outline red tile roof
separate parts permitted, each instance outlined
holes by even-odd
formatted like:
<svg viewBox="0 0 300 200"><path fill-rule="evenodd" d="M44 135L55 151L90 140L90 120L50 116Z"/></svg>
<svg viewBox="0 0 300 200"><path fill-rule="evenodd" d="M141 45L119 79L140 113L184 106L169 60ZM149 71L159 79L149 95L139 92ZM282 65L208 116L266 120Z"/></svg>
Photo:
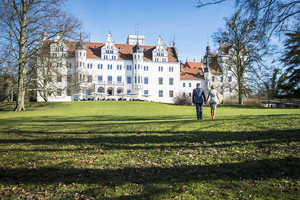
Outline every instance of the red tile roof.
<svg viewBox="0 0 300 200"><path fill-rule="evenodd" d="M230 47L231 49L231 45L221 45L222 53L223 54L227 55L229 52Z"/></svg>
<svg viewBox="0 0 300 200"><path fill-rule="evenodd" d="M182 70L182 72L180 72L180 79L196 79L194 80L204 79L204 74L202 70L202 65L203 67L203 69L207 67L206 65L199 62L186 62L183 67ZM216 70L211 67L210 66L210 71L212 74L219 75L224 74L221 72Z"/></svg>
<svg viewBox="0 0 300 200"><path fill-rule="evenodd" d="M133 49L134 45L122 44L115 44L116 48L118 48L119 53L118 54L119 60L133 60ZM87 53L86 57L89 58L101 58L101 49L105 44L105 43L85 42L87 46ZM152 61L152 52L155 48L157 46L143 46L144 50L144 56L143 60L146 61ZM168 57L168 61L171 62L179 62L174 48L170 47L167 47L168 52L169 50ZM75 44L78 42L70 41L66 41L65 43L69 48L69 52L74 52L75 50ZM49 40L45 42L48 43L52 43L53 41L54 40Z"/></svg>
<svg viewBox="0 0 300 200"><path fill-rule="evenodd" d="M180 79L196 79L194 80L200 79L204 79L204 75L201 66L202 63L198 62L186 62L183 68L181 73L180 71ZM205 65L202 66L205 67Z"/></svg>

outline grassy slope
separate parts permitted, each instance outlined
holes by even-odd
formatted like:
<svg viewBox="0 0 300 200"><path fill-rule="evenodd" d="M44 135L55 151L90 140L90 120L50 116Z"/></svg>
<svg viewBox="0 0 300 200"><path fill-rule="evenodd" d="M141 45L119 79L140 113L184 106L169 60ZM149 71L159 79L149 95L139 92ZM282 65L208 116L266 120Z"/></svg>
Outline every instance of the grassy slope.
<svg viewBox="0 0 300 200"><path fill-rule="evenodd" d="M300 138L300 109L264 109L251 107L229 106L218 107L216 120L210 120L208 107L204 108L204 120L200 122L195 120L195 108L147 102L70 102L64 103L33 104L28 111L20 113L10 112L0 112L0 198L34 197L60 199L70 198L154 199L272 199L299 199L300 162L299 158ZM3 104L0 109L7 109Z"/></svg>

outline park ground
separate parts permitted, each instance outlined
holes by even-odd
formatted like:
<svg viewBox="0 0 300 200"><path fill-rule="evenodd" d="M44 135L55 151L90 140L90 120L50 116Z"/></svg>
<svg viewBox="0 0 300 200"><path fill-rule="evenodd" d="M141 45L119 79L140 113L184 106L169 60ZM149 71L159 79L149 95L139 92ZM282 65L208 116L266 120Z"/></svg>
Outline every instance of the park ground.
<svg viewBox="0 0 300 200"><path fill-rule="evenodd" d="M0 199L194 199L300 199L300 109L273 109L234 105L218 106L216 120L211 120L209 107L204 106L204 120L196 121L194 106L180 106L149 102L68 102L64 103L29 103L25 112L12 112L13 104L0 103Z"/></svg>

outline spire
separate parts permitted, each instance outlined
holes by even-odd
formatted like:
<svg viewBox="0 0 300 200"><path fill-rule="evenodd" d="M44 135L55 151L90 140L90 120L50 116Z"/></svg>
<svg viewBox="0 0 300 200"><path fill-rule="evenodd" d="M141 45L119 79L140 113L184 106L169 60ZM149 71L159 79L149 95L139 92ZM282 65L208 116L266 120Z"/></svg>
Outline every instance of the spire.
<svg viewBox="0 0 300 200"><path fill-rule="evenodd" d="M42 39L44 42L47 38L47 31L45 30L43 30L42 35Z"/></svg>
<svg viewBox="0 0 300 200"><path fill-rule="evenodd" d="M80 38L79 42L76 43L76 49L86 50L86 45L82 40L82 31L80 31Z"/></svg>

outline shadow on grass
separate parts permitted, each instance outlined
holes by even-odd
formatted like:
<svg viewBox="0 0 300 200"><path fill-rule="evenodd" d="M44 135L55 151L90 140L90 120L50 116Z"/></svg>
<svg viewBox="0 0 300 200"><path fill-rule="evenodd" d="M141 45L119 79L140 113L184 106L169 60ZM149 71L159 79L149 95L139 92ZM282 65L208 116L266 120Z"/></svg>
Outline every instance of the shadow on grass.
<svg viewBox="0 0 300 200"><path fill-rule="evenodd" d="M0 139L0 144L13 144L50 145L95 145L99 148L106 149L154 149L159 148L164 149L168 148L175 149L185 148L196 149L194 148L227 147L235 145L240 146L249 141L255 145L260 146L269 144L299 142L300 138L299 129L269 130L263 130L258 123L257 116L239 117L238 120L243 121L248 121L247 127L256 126L260 131L201 131L205 128L222 126L226 123L237 123L236 118L224 118L221 120L213 120L199 122L188 119L188 116L167 116L138 118L133 116L100 116L90 116L79 118L58 118L52 117L32 118L20 119L17 118L1 121L8 126L0 131L4 134L10 134L22 136L22 139ZM270 116L280 120L286 116L288 120L294 116L289 115L279 115L269 116L259 116L267 121ZM199 126L194 130L188 130L176 129L179 127L184 127L187 126ZM46 151L48 150L37 147L36 151ZM10 148L9 151L22 151L22 149L16 149ZM19 120L22 127L12 126L18 124ZM65 151L65 148L60 150ZM222 144L215 144L221 142ZM231 144L224 144L229 142Z"/></svg>
<svg viewBox="0 0 300 200"><path fill-rule="evenodd" d="M63 169L58 167L29 169L22 169L18 168L14 169L10 169L0 168L0 183L20 184L48 184L61 183L68 184L77 183L84 184L86 183L103 184L109 187L118 186L130 183L140 184L145 186L159 184L170 184L196 182L207 182L219 180L229 181L255 180L278 179L278 180L285 179L295 180L300 178L300 159L298 158L287 157L282 159L269 159L250 161L238 163L228 163L212 165L183 165L164 168L164 167L125 168L117 169L83 169L75 168ZM151 189L146 187L142 194L132 196L132 198L150 198L154 194L147 190ZM161 191L167 193L167 190L161 189Z"/></svg>
<svg viewBox="0 0 300 200"><path fill-rule="evenodd" d="M257 148L262 148L270 144L278 144L295 142L300 143L299 129L269 130L262 126L256 116L239 116L235 118L226 117L214 121L210 120L199 122L190 119L190 116L152 116L148 117L96 115L84 117L39 117L6 119L1 122L2 126L1 133L6 135L8 139L0 139L0 145L11 145L6 149L2 149L1 152L24 151L32 152L41 151L92 151L96 149L112 150L161 149L174 149L174 151L182 149L223 148L237 145L241 146L249 142ZM146 187L141 193L119 198L128 199L150 199L157 194L164 194L171 193L172 188L156 186L155 185L198 182L211 182L221 180L230 183L229 181L277 179L275 180L290 179L295 180L300 178L300 159L291 156L278 159L251 160L250 157L247 162L204 165L184 165L180 164L169 167L128 167L116 169L99 169L89 168L85 169L75 168L64 168L64 163L59 163L49 168L0 168L0 184L52 184L59 183L70 184L75 183L104 185L111 188L129 183L140 184ZM247 121L247 126L254 126L259 129L255 131L247 131L243 129L239 131L226 130L222 131L203 131L204 128L223 126L227 124L237 125L243 121ZM267 121L270 117L279 121L283 119L291 120L300 115L284 115L264 116L260 116L260 118ZM10 144L23 144L31 147L25 149L15 148ZM198 127L194 130L182 130L177 127ZM92 196L97 194L92 191L84 191ZM66 149L67 145L77 145L71 149ZM94 148L82 147L93 144ZM21 139L14 139L15 136L21 136Z"/></svg>

